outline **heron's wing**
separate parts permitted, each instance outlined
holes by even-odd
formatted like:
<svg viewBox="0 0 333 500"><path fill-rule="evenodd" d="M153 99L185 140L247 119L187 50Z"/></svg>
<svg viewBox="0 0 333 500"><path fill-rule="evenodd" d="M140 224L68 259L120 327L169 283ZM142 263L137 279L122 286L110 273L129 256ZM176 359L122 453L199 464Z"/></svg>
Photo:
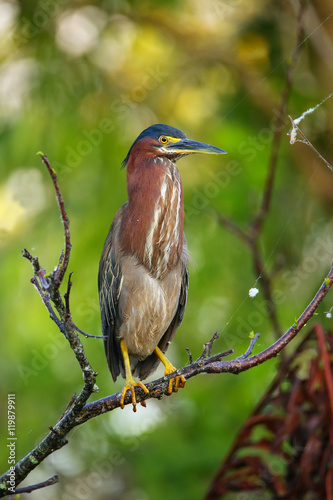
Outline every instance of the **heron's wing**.
<svg viewBox="0 0 333 500"><path fill-rule="evenodd" d="M122 357L117 336L118 310L118 305L122 282L122 278L117 247L115 244L115 236L119 226L120 212L118 212L111 226L107 237L104 246L99 266L98 282L100 306L101 312L102 328L104 339L104 344L108 365L112 375L113 380L115 381L120 372L120 365L122 361Z"/></svg>

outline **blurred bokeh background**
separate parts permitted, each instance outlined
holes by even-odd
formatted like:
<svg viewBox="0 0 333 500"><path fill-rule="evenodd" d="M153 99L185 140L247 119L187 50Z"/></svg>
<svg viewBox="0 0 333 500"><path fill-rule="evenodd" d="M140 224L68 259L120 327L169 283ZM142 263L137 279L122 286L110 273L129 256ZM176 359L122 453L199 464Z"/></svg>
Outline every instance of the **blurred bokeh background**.
<svg viewBox="0 0 333 500"><path fill-rule="evenodd" d="M247 290L260 286L248 249L217 222L216 209L245 228L255 215L261 202L273 135L272 127L296 38L298 1L192 0L134 1L0 0L0 209L1 435L6 436L6 393L17 394L17 459L23 457L44 436L61 415L74 392L81 390L82 377L78 364L29 281L33 271L20 252L25 247L40 258L41 265L51 272L63 246L63 234L52 184L36 152L42 149L57 171L70 220L73 248L69 268L74 272L71 307L75 324L92 334L101 334L97 287L98 262L109 225L118 207L126 201L126 172L119 168L137 134L152 123L166 123L184 130L190 138L214 144L228 151L228 157L191 156L178 163L184 186L186 212L185 231L192 258L188 304L184 320L171 347L169 357L179 368L188 362L187 346L196 358L216 330L221 334L213 352L234 348L237 356L246 350L251 330L262 333L256 349L263 349L275 340L262 293L251 299ZM68 445L45 461L23 484L38 483L57 472L61 483L30 495L37 499L84 499L175 500L202 498L222 457L226 454L238 429L274 377L277 359L240 375L202 376L189 381L185 389L169 398L149 402L134 415L130 407L97 418L71 433ZM303 144L290 145L286 125L279 155L275 190L260 245L267 270L274 271L274 288L279 291L278 316L283 330L288 328L313 296L330 265L333 252L333 173ZM295 118L333 92L333 8L330 0L308 1L303 45L295 74L288 112ZM329 99L299 125L328 161L333 162L333 99ZM124 381L112 382L100 340L82 339L93 368L98 372L99 398L120 390ZM325 315L333 303L330 295L319 309L319 319L331 326ZM1 471L7 470L7 448L0 447Z"/></svg>

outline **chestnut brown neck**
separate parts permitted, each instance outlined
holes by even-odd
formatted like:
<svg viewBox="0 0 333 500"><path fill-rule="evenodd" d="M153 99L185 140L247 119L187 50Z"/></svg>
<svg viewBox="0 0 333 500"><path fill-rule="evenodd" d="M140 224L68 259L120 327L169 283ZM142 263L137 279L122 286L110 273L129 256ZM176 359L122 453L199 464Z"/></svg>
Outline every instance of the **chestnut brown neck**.
<svg viewBox="0 0 333 500"><path fill-rule="evenodd" d="M174 163L164 157L149 156L146 151L143 156L139 155L131 155L127 167L127 188L129 200L124 213L121 232L122 236L121 243L123 250L126 254L134 254L141 264L145 266L154 277L162 279L179 261L183 247L184 208L182 183L179 172Z"/></svg>

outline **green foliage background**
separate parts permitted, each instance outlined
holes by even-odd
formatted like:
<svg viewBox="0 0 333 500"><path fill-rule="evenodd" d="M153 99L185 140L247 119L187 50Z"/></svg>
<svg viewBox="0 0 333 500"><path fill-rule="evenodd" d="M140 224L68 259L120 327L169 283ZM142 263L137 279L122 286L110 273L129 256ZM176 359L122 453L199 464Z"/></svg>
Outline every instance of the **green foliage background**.
<svg viewBox="0 0 333 500"><path fill-rule="evenodd" d="M262 333L256 349L263 349L274 341L262 294L250 300L247 290L259 284L248 249L217 223L216 209L246 228L259 208L271 149L272 121L278 105L296 35L298 2L224 0L80 2L71 0L41 1L0 1L0 213L1 429L0 470L7 470L6 393L16 393L17 459L23 457L48 431L63 412L73 393L81 389L82 375L70 349L48 315L30 282L31 266L19 256L24 247L39 256L42 266L51 272L63 247L63 235L51 181L35 152L43 150L58 173L70 220L73 246L70 268L74 273L71 307L74 321L84 330L96 335L101 333L97 289L98 263L108 228L118 207L126 201L126 172L119 168L131 144L142 129L154 123L166 123L182 129L191 138L213 144L229 151L226 157L189 157L178 163L184 184L186 213L185 231L193 261L190 271L190 290L185 318L170 349L170 357L178 367L187 363L186 346L196 358L216 330L222 335L213 348L218 351L233 347L237 356L246 350L251 330ZM137 500L202 498L238 430L275 375L276 359L237 377L231 375L198 377L188 382L184 390L161 401L150 401L134 415L129 407L91 421L71 434L68 445L48 459L24 484L41 481L58 472L61 484L30 495L37 499L133 499ZM281 292L278 313L283 330L290 326L314 294L329 267L333 253L332 224L332 174L304 144L289 145L287 124L281 146L274 196L260 244L267 270L275 270L274 287ZM295 118L331 93L333 45L332 8L328 0L308 4L304 42L288 111ZM332 162L332 98L301 123L303 131L326 158ZM122 389L122 379L113 384L107 368L101 341L84 338L85 351L98 374L99 398ZM324 314L332 305L330 296L320 308L320 319L329 323Z"/></svg>

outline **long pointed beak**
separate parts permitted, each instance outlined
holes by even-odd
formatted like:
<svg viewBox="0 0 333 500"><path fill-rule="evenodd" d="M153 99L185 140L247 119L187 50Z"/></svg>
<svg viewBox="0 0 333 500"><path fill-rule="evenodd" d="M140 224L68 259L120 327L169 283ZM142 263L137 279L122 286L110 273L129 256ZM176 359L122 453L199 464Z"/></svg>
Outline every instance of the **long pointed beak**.
<svg viewBox="0 0 333 500"><path fill-rule="evenodd" d="M187 139L182 139L176 142L171 143L166 147L173 152L183 154L201 153L210 154L226 154L227 152L217 147L207 144L191 140L186 138Z"/></svg>

